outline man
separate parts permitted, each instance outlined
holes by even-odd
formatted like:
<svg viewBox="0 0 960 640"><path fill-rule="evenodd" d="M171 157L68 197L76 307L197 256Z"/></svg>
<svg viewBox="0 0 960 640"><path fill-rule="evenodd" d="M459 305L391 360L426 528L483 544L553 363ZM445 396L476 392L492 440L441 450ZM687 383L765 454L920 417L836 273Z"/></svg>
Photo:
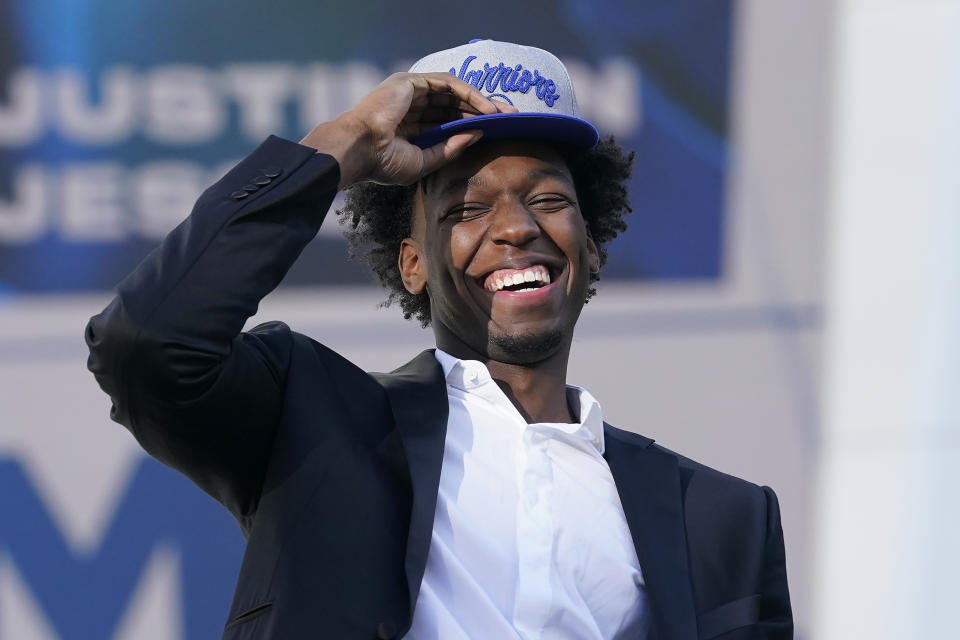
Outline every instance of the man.
<svg viewBox="0 0 960 640"><path fill-rule="evenodd" d="M606 425L591 394L564 382L574 326L604 259L602 244L621 230L629 159L579 117L566 69L543 50L491 41L477 41L423 58L409 74L393 75L338 119L319 125L298 145L272 137L201 197L190 217L119 286L116 299L88 324L89 366L113 400L112 417L126 426L150 454L184 473L233 512L249 541L225 633L225 639L270 638L788 638L792 629L778 508L773 492L721 474L658 447L647 438ZM433 326L437 347L390 374L368 374L309 338L277 322L240 332L261 298L274 288L318 229L337 189L352 186L346 208L355 241L373 244L368 260L404 311Z"/></svg>

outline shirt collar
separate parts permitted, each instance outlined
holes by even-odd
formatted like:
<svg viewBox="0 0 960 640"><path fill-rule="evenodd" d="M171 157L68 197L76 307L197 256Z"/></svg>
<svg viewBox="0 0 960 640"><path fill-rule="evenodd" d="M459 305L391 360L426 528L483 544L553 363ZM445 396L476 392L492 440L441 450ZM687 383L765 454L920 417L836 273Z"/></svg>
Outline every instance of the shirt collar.
<svg viewBox="0 0 960 640"><path fill-rule="evenodd" d="M579 423L535 423L543 426L553 428L571 436L577 436L590 442L599 454L603 455L605 448L602 413L598 401L583 387L567 384L567 397L570 407L578 412ZM493 385L491 392L497 396L489 398L488 394L482 393L490 401L507 403L513 409L512 403L492 380L486 367L482 362L471 360L460 360L439 348L435 349L435 356L442 368L447 385L468 393L476 393L489 382Z"/></svg>

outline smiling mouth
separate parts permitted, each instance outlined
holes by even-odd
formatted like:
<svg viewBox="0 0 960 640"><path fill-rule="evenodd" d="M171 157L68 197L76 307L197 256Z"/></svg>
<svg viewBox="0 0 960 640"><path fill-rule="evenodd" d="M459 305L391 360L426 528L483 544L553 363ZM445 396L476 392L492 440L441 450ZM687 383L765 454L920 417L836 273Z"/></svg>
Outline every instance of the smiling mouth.
<svg viewBox="0 0 960 640"><path fill-rule="evenodd" d="M549 268L538 264L520 269L499 269L489 274L483 281L483 287L487 290L494 293L501 291L518 292L516 293L534 291L550 284L552 279Z"/></svg>

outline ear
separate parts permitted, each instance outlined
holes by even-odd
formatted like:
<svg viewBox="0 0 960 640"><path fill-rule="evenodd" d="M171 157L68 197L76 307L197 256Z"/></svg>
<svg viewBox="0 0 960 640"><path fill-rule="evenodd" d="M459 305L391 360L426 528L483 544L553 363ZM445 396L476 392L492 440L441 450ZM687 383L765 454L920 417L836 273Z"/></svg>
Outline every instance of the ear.
<svg viewBox="0 0 960 640"><path fill-rule="evenodd" d="M595 275L600 272L600 262L598 249L588 229L587 238L588 260L590 273Z"/></svg>
<svg viewBox="0 0 960 640"><path fill-rule="evenodd" d="M422 293L426 287L427 279L426 263L423 258L421 248L418 242L412 238L406 238L401 243L398 259L398 267L404 286L409 293L416 295Z"/></svg>

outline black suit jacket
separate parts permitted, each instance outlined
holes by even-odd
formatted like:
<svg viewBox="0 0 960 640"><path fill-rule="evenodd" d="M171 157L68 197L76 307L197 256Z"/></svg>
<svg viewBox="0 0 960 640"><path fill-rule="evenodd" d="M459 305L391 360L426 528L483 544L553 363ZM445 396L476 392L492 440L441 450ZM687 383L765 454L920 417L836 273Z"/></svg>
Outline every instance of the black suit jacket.
<svg viewBox="0 0 960 640"><path fill-rule="evenodd" d="M242 327L316 233L336 191L340 171L332 158L272 137L200 197L192 214L119 286L116 298L88 324L89 367L113 401L111 417L126 426L151 455L184 473L232 512L249 540L223 638L228 640L401 637L409 627L427 557L439 483L448 407L442 370L429 350L390 374L368 374L321 344L274 322L242 333ZM606 453L645 578L655 622L654 637L664 640L790 638L792 625L778 505L773 492L702 466L656 445L649 439L605 424ZM256 176L263 185L247 196L240 195Z"/></svg>

